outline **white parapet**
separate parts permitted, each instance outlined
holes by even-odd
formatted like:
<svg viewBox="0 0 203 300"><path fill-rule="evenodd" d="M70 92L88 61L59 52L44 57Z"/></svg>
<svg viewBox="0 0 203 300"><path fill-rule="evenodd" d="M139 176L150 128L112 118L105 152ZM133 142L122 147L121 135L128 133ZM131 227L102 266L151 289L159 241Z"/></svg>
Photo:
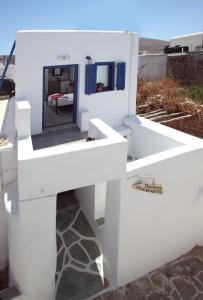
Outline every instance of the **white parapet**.
<svg viewBox="0 0 203 300"><path fill-rule="evenodd" d="M16 148L15 146L16 142L14 126L14 121L15 101L14 97L9 99L0 101L0 137L3 141L0 146L0 270L1 270L8 266L8 226L6 209L3 201L4 197L4 193L7 188L11 182L15 181L17 176L17 161Z"/></svg>
<svg viewBox="0 0 203 300"><path fill-rule="evenodd" d="M124 121L132 130L133 148L138 159L128 163L125 177L109 182L107 190L106 211L104 234L104 251L106 255L107 264L112 272L115 285L120 286L136 279L185 253L197 244L203 245L203 224L202 220L203 208L203 190L202 186L203 170L201 164L203 157L203 141L189 135L142 118L132 117ZM142 190L136 189L136 185L145 183L161 187L163 193L153 193L148 189Z"/></svg>
<svg viewBox="0 0 203 300"><path fill-rule="evenodd" d="M20 201L33 198L39 198L59 193L63 191L77 188L121 177L125 172L126 168L127 148L127 140L98 118L90 121L89 135L97 138L93 141L89 142L80 141L79 143L65 144L55 147L46 148L33 151L31 139L30 137L18 141L18 167L19 197ZM57 182L53 175L57 173Z"/></svg>
<svg viewBox="0 0 203 300"><path fill-rule="evenodd" d="M9 215L9 255L10 277L11 283L17 284L17 286L24 295L23 300L55 300L55 281L56 259L57 254L56 249L56 195L31 201L18 201L18 211Z"/></svg>
<svg viewBox="0 0 203 300"><path fill-rule="evenodd" d="M84 109L83 109L79 111L79 115L78 120L79 127L81 130L82 131L86 131L88 130L89 122L90 118L91 120L91 114L88 110Z"/></svg>
<svg viewBox="0 0 203 300"><path fill-rule="evenodd" d="M16 104L16 126L18 134L18 138L21 139L29 136L31 131L31 107L28 101L20 101L18 100Z"/></svg>
<svg viewBox="0 0 203 300"><path fill-rule="evenodd" d="M90 142L82 141L78 143L65 144L57 146L34 151L29 130L23 130L21 121L19 117L25 117L24 127L29 121L30 108L28 103L21 103L18 107L18 191L15 192L18 197L16 209L10 208L9 221L9 254L11 278L14 283L19 287L21 292L25 294L26 300L54 300L55 294L56 245L56 197L57 193L110 180L124 176L126 171L127 141L118 133L99 119L89 121L89 136L96 139ZM8 211L10 206L7 200Z"/></svg>

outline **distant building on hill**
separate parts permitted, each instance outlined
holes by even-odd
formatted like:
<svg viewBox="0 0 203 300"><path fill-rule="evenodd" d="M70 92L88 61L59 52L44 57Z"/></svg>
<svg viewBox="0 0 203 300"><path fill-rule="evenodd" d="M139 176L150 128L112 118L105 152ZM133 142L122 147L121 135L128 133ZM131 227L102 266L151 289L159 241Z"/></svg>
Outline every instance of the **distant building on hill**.
<svg viewBox="0 0 203 300"><path fill-rule="evenodd" d="M189 51L191 52L203 50L203 32L199 32L197 33L190 34L179 36L177 36L170 39L170 45L171 47L175 47L176 45L187 46L189 47Z"/></svg>

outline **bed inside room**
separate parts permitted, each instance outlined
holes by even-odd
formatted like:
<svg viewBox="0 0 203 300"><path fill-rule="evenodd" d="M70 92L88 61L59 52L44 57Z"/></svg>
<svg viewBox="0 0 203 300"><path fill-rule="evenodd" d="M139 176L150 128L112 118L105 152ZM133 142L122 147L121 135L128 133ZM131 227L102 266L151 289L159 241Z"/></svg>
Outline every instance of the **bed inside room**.
<svg viewBox="0 0 203 300"><path fill-rule="evenodd" d="M75 98L74 96L75 90L74 86L75 78L75 66L66 66L60 67L44 67L44 88L43 111L43 122L44 128L71 123L74 121L73 113L74 109L74 102Z"/></svg>

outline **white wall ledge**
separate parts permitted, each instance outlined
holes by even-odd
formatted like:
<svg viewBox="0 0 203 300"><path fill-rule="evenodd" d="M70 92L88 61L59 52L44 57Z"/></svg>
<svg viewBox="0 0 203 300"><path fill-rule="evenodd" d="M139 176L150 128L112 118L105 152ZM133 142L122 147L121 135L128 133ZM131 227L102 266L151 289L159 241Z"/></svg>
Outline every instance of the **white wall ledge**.
<svg viewBox="0 0 203 300"><path fill-rule="evenodd" d="M135 115L128 117L124 118L124 124L128 126L129 126L130 122L140 126L148 129L173 140L180 144L191 145L203 146L203 140L199 138L193 136L177 130L160 124L136 115Z"/></svg>
<svg viewBox="0 0 203 300"><path fill-rule="evenodd" d="M183 145L183 146L167 150L149 156L130 162L127 163L127 174L125 175L129 176L129 173L144 167L153 165L165 160L166 160L183 155L183 154L191 152L198 149L202 150L203 148L189 145Z"/></svg>
<svg viewBox="0 0 203 300"><path fill-rule="evenodd" d="M89 135L96 137L95 141L61 145L38 150L33 150L31 136L18 140L18 165L19 199L21 201L30 199L43 198L49 195L56 194L60 192L85 186L124 176L126 169L127 147L127 143L126 139L102 121L98 119L89 121Z"/></svg>

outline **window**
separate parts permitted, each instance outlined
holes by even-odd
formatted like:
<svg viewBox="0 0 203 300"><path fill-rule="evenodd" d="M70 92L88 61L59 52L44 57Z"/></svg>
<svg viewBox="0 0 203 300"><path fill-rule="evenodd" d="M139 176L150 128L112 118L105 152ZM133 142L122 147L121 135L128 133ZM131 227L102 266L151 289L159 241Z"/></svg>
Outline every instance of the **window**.
<svg viewBox="0 0 203 300"><path fill-rule="evenodd" d="M116 85L114 85L115 83L115 62L97 62L99 63L91 64L87 64L86 67L86 72L85 93L89 95L92 94L102 92L111 91L115 90L115 86L117 90L124 90L125 88L125 78L126 66L125 62L117 63L116 68L117 66L116 81Z"/></svg>
<svg viewBox="0 0 203 300"><path fill-rule="evenodd" d="M115 69L114 63L97 63L96 66L96 92L99 92L110 91L114 89L114 67Z"/></svg>

